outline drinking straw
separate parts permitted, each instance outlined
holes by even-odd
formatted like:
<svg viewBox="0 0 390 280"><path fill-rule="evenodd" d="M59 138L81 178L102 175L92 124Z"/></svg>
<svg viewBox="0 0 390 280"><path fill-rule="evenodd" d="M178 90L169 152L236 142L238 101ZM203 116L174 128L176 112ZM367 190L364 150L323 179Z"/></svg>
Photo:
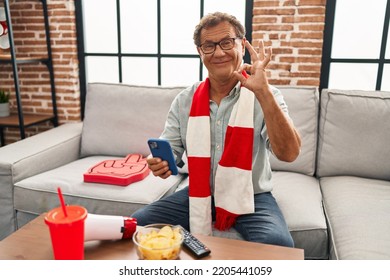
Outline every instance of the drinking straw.
<svg viewBox="0 0 390 280"><path fill-rule="evenodd" d="M58 187L58 195L61 203L62 209L64 213L65 218L66 217L68 216L67 213L66 207L62 193L61 189L62 188Z"/></svg>

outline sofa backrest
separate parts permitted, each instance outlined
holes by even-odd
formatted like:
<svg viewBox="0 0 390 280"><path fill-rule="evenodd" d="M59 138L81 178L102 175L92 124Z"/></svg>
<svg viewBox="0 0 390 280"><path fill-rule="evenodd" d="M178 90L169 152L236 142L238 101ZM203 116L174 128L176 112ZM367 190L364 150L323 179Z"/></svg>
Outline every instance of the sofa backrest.
<svg viewBox="0 0 390 280"><path fill-rule="evenodd" d="M291 163L279 161L277 158L272 155L270 159L272 171L285 171L296 172L312 176L315 170L317 138L318 122L319 100L319 93L317 87L287 86L277 86L281 91L287 104L290 116L301 137L302 142L301 151L297 159Z"/></svg>
<svg viewBox="0 0 390 280"><path fill-rule="evenodd" d="M150 152L147 143L147 139L153 137L159 137L164 127L166 117L173 99L185 87L138 86L122 84L98 83L90 83L88 85L81 143L81 156L100 155L124 156L130 153L140 153L147 156ZM282 93L288 106L290 116L302 138L302 148L299 156L293 163L281 162L271 155L271 165L273 170L297 172L313 176L315 170L317 137L317 128L319 96L317 87L278 86Z"/></svg>
<svg viewBox="0 0 390 280"><path fill-rule="evenodd" d="M324 89L321 93L321 99L318 154L317 174L319 177L345 175L387 180L390 180L390 92L373 91L341 90Z"/></svg>
<svg viewBox="0 0 390 280"><path fill-rule="evenodd" d="M123 156L132 153L139 153L145 156L150 153L147 143L147 139L153 137L159 137L164 128L165 120L171 104L175 96L185 87L138 86L119 84L97 83L89 83L87 90L85 113L81 143L81 156L100 155Z"/></svg>

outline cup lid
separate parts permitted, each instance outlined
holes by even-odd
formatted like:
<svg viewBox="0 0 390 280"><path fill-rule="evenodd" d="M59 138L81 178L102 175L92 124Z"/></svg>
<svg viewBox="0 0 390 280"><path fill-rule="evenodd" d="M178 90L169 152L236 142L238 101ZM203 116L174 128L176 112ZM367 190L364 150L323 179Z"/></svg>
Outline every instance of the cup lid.
<svg viewBox="0 0 390 280"><path fill-rule="evenodd" d="M65 217L64 213L61 207L55 208L48 212L45 217L45 222L47 223L62 224L66 224L76 222L82 220L84 220L87 216L87 211L84 207L76 205L69 205L67 206L66 207L67 213L67 217Z"/></svg>

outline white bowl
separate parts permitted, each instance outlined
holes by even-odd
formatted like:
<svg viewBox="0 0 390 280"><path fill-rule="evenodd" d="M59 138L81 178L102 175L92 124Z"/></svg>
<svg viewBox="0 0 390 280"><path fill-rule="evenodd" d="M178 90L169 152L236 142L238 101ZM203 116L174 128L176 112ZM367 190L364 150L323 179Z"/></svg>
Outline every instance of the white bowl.
<svg viewBox="0 0 390 280"><path fill-rule="evenodd" d="M151 260L173 260L178 258L181 251L183 240L183 233L181 228L177 226L166 224L152 224L142 227L140 227L133 236L133 241L136 246L137 253L140 259ZM165 229L161 231L164 227L169 227L170 229L165 228Z"/></svg>

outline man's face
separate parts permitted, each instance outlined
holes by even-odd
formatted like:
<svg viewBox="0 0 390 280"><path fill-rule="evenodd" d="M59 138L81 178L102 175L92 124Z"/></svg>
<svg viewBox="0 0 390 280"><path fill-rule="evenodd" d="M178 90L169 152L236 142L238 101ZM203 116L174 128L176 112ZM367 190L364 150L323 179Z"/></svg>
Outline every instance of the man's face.
<svg viewBox="0 0 390 280"><path fill-rule="evenodd" d="M245 39L236 39L234 42L234 47L229 50L222 50L220 46L216 44L216 48L214 52L210 54L204 54L202 50L198 46L198 51L205 66L208 70L210 79L211 78L222 80L230 79L234 71L238 69L241 65L245 49ZM211 42L215 43L227 38L236 38L237 36L233 27L229 22L222 22L216 26L201 30L201 45L207 42Z"/></svg>

